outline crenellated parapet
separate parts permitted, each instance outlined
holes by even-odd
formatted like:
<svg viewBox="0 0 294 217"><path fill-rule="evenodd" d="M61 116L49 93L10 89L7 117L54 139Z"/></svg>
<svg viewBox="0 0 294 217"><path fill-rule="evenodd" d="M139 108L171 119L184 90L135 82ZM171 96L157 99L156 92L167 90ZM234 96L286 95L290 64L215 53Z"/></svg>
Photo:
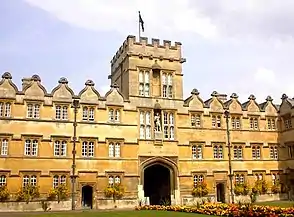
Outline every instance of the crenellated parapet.
<svg viewBox="0 0 294 217"><path fill-rule="evenodd" d="M111 61L112 72L116 71L117 68L123 60L127 57L137 57L141 59L146 58L150 59L167 60L172 62L177 61L183 64L186 60L182 57L181 50L181 42L176 42L172 43L171 41L167 40L160 41L159 39L154 39L153 37L150 41L147 37L140 37L139 40L134 36L130 35L126 39L113 57Z"/></svg>

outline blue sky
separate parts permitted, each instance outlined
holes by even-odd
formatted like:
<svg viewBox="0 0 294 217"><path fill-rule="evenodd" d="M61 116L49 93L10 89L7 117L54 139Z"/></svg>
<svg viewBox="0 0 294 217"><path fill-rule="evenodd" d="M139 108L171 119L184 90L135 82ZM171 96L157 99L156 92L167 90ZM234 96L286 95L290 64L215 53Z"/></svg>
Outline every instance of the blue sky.
<svg viewBox="0 0 294 217"><path fill-rule="evenodd" d="M294 60L294 43L293 39L294 31L294 1L284 0L282 5L279 0L242 0L238 1L228 0L211 1L197 0L168 0L154 1L130 0L0 0L0 26L1 30L0 39L0 72L10 71L16 84L20 88L22 78L38 74L41 78L43 84L49 93L55 87L60 77L65 77L69 80L69 84L77 94L84 86L86 80L91 79L95 82L97 90L104 94L110 85L107 76L110 71L110 60L118 48L129 34L138 35L137 13L139 9L145 22L145 31L143 36L183 42L183 55L187 60L183 67L184 79L184 92L186 98L194 87L200 91L202 99L207 99L214 90L230 95L234 91L240 96L240 100L245 101L252 92L260 103L270 94L277 104L283 92L293 98Z"/></svg>

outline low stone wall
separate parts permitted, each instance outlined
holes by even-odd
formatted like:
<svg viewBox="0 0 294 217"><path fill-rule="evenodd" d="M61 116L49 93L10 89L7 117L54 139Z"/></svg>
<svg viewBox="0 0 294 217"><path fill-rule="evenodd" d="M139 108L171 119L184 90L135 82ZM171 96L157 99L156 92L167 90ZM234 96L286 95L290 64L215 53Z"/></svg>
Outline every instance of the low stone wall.
<svg viewBox="0 0 294 217"><path fill-rule="evenodd" d="M261 195L257 196L257 198L256 202L267 202L272 201L287 200L288 198L288 194L263 194L265 195ZM237 196L235 197L235 201L236 203L241 202L251 202L250 196L249 195L247 196Z"/></svg>
<svg viewBox="0 0 294 217"><path fill-rule="evenodd" d="M96 202L96 208L99 209L111 209L115 208L126 209L130 208L131 209L138 205L138 199L136 198L124 198L126 199L118 200L115 202L111 199L97 199Z"/></svg>
<svg viewBox="0 0 294 217"><path fill-rule="evenodd" d="M33 201L28 203L24 202L1 202L0 205L0 212L17 212L36 211L44 211L42 207L42 202L40 201ZM59 203L56 201L44 201L48 204L48 208L52 211L70 210L71 208L71 201L60 201Z"/></svg>
<svg viewBox="0 0 294 217"><path fill-rule="evenodd" d="M187 206L192 206L197 204L198 203L206 202L211 201L209 202L214 202L216 201L215 196L216 195L207 195L209 196L198 198L199 197L187 196L182 197L182 205Z"/></svg>

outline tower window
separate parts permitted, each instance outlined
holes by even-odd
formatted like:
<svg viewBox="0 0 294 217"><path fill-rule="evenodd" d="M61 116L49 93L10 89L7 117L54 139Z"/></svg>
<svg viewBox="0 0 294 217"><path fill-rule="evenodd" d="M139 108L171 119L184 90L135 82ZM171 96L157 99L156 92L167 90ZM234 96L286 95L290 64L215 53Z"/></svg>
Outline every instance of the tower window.
<svg viewBox="0 0 294 217"><path fill-rule="evenodd" d="M140 96L144 96L146 97L150 96L150 72L146 70L140 70L139 73L139 94Z"/></svg>
<svg viewBox="0 0 294 217"><path fill-rule="evenodd" d="M165 98L172 98L173 96L173 77L171 73L163 73L162 76L162 96Z"/></svg>

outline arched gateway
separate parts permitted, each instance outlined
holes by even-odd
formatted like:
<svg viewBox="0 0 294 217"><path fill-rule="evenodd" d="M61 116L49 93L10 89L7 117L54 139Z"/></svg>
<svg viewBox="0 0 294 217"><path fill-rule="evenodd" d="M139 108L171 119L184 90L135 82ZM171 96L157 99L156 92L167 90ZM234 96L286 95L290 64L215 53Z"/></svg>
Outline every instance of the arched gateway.
<svg viewBox="0 0 294 217"><path fill-rule="evenodd" d="M175 200L175 190L177 189L177 185L178 169L176 163L167 158L159 157L154 157L146 160L140 165L141 173L141 184L143 187L144 194L144 198L149 198L150 205L169 204Z"/></svg>

